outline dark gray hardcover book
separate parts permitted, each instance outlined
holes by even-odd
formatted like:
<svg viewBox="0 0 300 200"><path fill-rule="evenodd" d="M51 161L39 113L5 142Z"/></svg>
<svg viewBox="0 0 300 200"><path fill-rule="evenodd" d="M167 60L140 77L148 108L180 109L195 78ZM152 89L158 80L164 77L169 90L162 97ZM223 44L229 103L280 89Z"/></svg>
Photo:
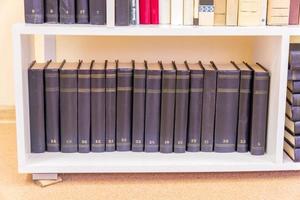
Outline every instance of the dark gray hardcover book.
<svg viewBox="0 0 300 200"><path fill-rule="evenodd" d="M214 136L215 117L216 97L217 72L216 69L210 64L205 64L203 65L201 64L204 69L204 81L203 98L202 119L202 125L201 146L201 151L208 152L213 152Z"/></svg>
<svg viewBox="0 0 300 200"><path fill-rule="evenodd" d="M111 152L116 150L116 89L117 85L116 74L116 62L107 62L106 65L106 76L105 83L106 87L105 92L105 124L106 142L106 146L105 148L107 152Z"/></svg>
<svg viewBox="0 0 300 200"><path fill-rule="evenodd" d="M300 71L298 68L297 70L289 69L288 72L288 80L291 81L300 81Z"/></svg>
<svg viewBox="0 0 300 200"><path fill-rule="evenodd" d="M251 121L251 111L252 91L253 75L252 70L244 63L240 63L242 64L236 64L236 65L240 70L241 75L240 78L239 100L238 122L238 126L237 145L237 152L248 152L249 150L249 145Z"/></svg>
<svg viewBox="0 0 300 200"><path fill-rule="evenodd" d="M291 92L294 93L300 93L300 81L288 81L288 90L289 88Z"/></svg>
<svg viewBox="0 0 300 200"><path fill-rule="evenodd" d="M251 65L251 67L254 72L253 90L252 109L252 117L251 134L250 151L252 155L262 155L265 153L266 141L267 128L268 110L269 85L270 79L269 72L260 65L259 64Z"/></svg>
<svg viewBox="0 0 300 200"><path fill-rule="evenodd" d="M132 25L136 25L137 23L137 8L138 10L137 5L137 1L139 0L130 0L130 24Z"/></svg>
<svg viewBox="0 0 300 200"><path fill-rule="evenodd" d="M285 128L291 132L291 133L295 135L299 135L300 133L300 121L292 121L286 114L285 123Z"/></svg>
<svg viewBox="0 0 300 200"><path fill-rule="evenodd" d="M159 151L159 147L160 125L160 114L161 86L161 65L158 63L151 63L147 65L146 90L145 123L145 151L148 152L157 152Z"/></svg>
<svg viewBox="0 0 300 200"><path fill-rule="evenodd" d="M90 152L90 146L91 124L91 91L91 63L86 62L86 63L82 62L78 70L78 152L81 153L86 153Z"/></svg>
<svg viewBox="0 0 300 200"><path fill-rule="evenodd" d="M175 115L174 136L174 152L177 153L183 153L186 151L187 139L188 117L189 99L190 74L189 70L186 64L174 64L176 67L177 72L176 73L176 86Z"/></svg>
<svg viewBox="0 0 300 200"><path fill-rule="evenodd" d="M189 108L189 115L188 130L187 151L192 152L196 152L200 151L201 132L202 122L202 111L203 101L204 71L202 67L201 67L199 63L192 64L188 63L187 62L190 72L190 87Z"/></svg>
<svg viewBox="0 0 300 200"><path fill-rule="evenodd" d="M300 148L300 137L299 135L295 135L287 129L285 129L284 137L286 141L287 141L293 146L296 148Z"/></svg>
<svg viewBox="0 0 300 200"><path fill-rule="evenodd" d="M59 21L59 0L45 0L45 22L50 23L58 23Z"/></svg>
<svg viewBox="0 0 300 200"><path fill-rule="evenodd" d="M42 153L46 151L46 144L45 121L44 98L44 67L47 65L44 63L39 63L33 62L28 71L28 80L29 100L30 134L31 153Z"/></svg>
<svg viewBox="0 0 300 200"><path fill-rule="evenodd" d="M77 111L77 105L78 101L77 94L77 71L79 63L65 63L63 67L60 70L60 120L61 142L61 152L66 153L72 153L78 151L78 137L77 116L78 112Z"/></svg>
<svg viewBox="0 0 300 200"><path fill-rule="evenodd" d="M286 94L287 98L287 101L293 106L300 106L300 94L293 93L288 87L287 92L287 96Z"/></svg>
<svg viewBox="0 0 300 200"><path fill-rule="evenodd" d="M60 23L63 24L75 24L75 11L76 13L75 6L75 0L59 0L59 7Z"/></svg>
<svg viewBox="0 0 300 200"><path fill-rule="evenodd" d="M76 0L76 22L79 24L88 24L89 22L89 0Z"/></svg>
<svg viewBox="0 0 300 200"><path fill-rule="evenodd" d="M135 152L142 152L144 149L144 133L145 125L144 127L145 119L145 104L146 82L146 68L145 63L135 63L134 65L133 82L133 99L132 120L132 151Z"/></svg>
<svg viewBox="0 0 300 200"><path fill-rule="evenodd" d="M45 116L46 120L46 125L47 147L47 151L50 152L58 152L60 149L60 116L59 111L60 113L59 104L59 70L64 63L57 63L51 62L45 69L45 106L46 112Z"/></svg>
<svg viewBox="0 0 300 200"><path fill-rule="evenodd" d="M215 135L214 148L215 152L234 152L236 149L236 144L238 121L239 94L240 78L240 72L234 65L230 63L231 64L219 64L215 65L218 71L217 74L217 87L216 104L215 127Z"/></svg>
<svg viewBox="0 0 300 200"><path fill-rule="evenodd" d="M300 106L292 106L287 100L286 105L286 115L293 121L300 121Z"/></svg>
<svg viewBox="0 0 300 200"><path fill-rule="evenodd" d="M160 152L163 153L172 153L173 151L173 145L174 141L173 138L174 134L175 106L175 101L176 79L176 70L173 63L169 63L169 64L162 63L162 78L161 101L161 108L160 131Z"/></svg>
<svg viewBox="0 0 300 200"><path fill-rule="evenodd" d="M115 0L115 25L118 26L128 26L130 23L130 0Z"/></svg>
<svg viewBox="0 0 300 200"><path fill-rule="evenodd" d="M289 157L294 161L296 162L300 162L300 149L294 147L290 144L289 143L289 142L285 140L284 143L284 150Z"/></svg>
<svg viewBox="0 0 300 200"><path fill-rule="evenodd" d="M131 118L132 120L132 98L133 76L133 63L123 63L117 62L117 121L116 123L117 127L116 132L117 130L117 151L131 151L131 136L132 126L131 128L132 123Z"/></svg>
<svg viewBox="0 0 300 200"><path fill-rule="evenodd" d="M290 46L289 59L289 63L290 69L300 69L300 44L298 43L291 43Z"/></svg>
<svg viewBox="0 0 300 200"><path fill-rule="evenodd" d="M106 0L89 0L89 10L90 20L90 24L99 25L105 25L106 23Z"/></svg>
<svg viewBox="0 0 300 200"><path fill-rule="evenodd" d="M91 136L91 140L92 152L104 152L105 150L106 142L105 117L106 113L105 108L106 107L105 94L106 83L105 76L105 63L94 63L93 61L91 71Z"/></svg>
<svg viewBox="0 0 300 200"><path fill-rule="evenodd" d="M25 14L25 21L26 23L39 24L44 23L44 0L24 0Z"/></svg>

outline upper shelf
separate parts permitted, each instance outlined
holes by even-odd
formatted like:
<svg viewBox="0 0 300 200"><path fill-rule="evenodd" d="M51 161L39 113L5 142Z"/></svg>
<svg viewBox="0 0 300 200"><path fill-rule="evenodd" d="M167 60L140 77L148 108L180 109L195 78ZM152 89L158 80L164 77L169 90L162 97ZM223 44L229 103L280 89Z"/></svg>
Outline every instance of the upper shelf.
<svg viewBox="0 0 300 200"><path fill-rule="evenodd" d="M270 36L293 35L300 35L300 26L286 26L284 27L276 26L244 27L214 26L203 27L199 26L183 26L161 25L139 25L119 27L114 27L91 25L84 25L74 24L70 25L60 24L31 24L19 23L15 24L13 28L16 33L21 34L30 34L53 35L70 35L113 36Z"/></svg>

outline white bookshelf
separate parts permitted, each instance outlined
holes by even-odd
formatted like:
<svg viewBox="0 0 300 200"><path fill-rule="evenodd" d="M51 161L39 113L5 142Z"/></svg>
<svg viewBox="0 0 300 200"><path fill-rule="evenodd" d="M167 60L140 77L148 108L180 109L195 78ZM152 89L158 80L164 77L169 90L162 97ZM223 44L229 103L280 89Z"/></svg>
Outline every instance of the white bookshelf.
<svg viewBox="0 0 300 200"><path fill-rule="evenodd" d="M293 163L283 152L284 125L289 43L292 37L300 35L300 27L291 26L287 27L199 27L177 26L142 26L114 27L83 25L30 25L21 23L13 26L15 91L16 98L17 141L18 153L18 168L20 173L42 174L73 173L163 172L218 172L300 170L300 163ZM178 154L143 153L124 152L75 154L52 153L30 154L28 87L27 69L31 61L35 59L35 46L34 38L37 34L43 38L43 60L51 59L59 61L65 58L71 61L80 59L89 60L94 59L98 60L111 59L130 60L130 59L155 61L160 60L167 61L175 59L180 62L186 60L193 62L200 60L207 62L211 60L218 62L228 62L232 60L239 62L245 60L249 62L261 62L271 73L267 142L267 153L263 156L252 156L248 153L203 153L205 152ZM62 46L68 46L68 52L62 52Z"/></svg>

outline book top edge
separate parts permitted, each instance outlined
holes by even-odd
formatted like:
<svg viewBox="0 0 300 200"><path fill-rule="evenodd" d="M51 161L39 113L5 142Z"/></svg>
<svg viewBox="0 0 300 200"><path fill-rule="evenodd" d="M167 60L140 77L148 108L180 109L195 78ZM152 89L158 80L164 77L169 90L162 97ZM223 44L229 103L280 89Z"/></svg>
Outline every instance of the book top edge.
<svg viewBox="0 0 300 200"><path fill-rule="evenodd" d="M99 70L97 69L104 70L105 68L105 63L95 63L92 65L92 69L94 69Z"/></svg>
<svg viewBox="0 0 300 200"><path fill-rule="evenodd" d="M35 70L42 70L46 67L47 63L39 63L35 62L31 67L30 69Z"/></svg>
<svg viewBox="0 0 300 200"><path fill-rule="evenodd" d="M146 68L145 63L143 62L136 62L134 68L134 69L141 70L145 70Z"/></svg>
<svg viewBox="0 0 300 200"><path fill-rule="evenodd" d="M74 70L78 69L79 63L77 62L66 62L61 69L64 70Z"/></svg>
<svg viewBox="0 0 300 200"><path fill-rule="evenodd" d="M157 70L161 71L161 67L159 63L148 63L147 66L149 70Z"/></svg>

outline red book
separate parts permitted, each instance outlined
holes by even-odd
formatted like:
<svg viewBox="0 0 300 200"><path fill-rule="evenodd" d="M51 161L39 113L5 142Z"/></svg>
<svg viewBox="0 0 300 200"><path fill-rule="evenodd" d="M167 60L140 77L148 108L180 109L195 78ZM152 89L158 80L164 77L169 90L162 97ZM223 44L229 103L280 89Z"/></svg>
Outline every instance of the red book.
<svg viewBox="0 0 300 200"><path fill-rule="evenodd" d="M151 0L141 0L139 1L140 9L140 24L151 24Z"/></svg>
<svg viewBox="0 0 300 200"><path fill-rule="evenodd" d="M299 23L299 14L300 4L300 0L291 0L290 3L290 9L289 24L292 25L298 25Z"/></svg>
<svg viewBox="0 0 300 200"><path fill-rule="evenodd" d="M151 0L151 24L159 24L159 0Z"/></svg>

